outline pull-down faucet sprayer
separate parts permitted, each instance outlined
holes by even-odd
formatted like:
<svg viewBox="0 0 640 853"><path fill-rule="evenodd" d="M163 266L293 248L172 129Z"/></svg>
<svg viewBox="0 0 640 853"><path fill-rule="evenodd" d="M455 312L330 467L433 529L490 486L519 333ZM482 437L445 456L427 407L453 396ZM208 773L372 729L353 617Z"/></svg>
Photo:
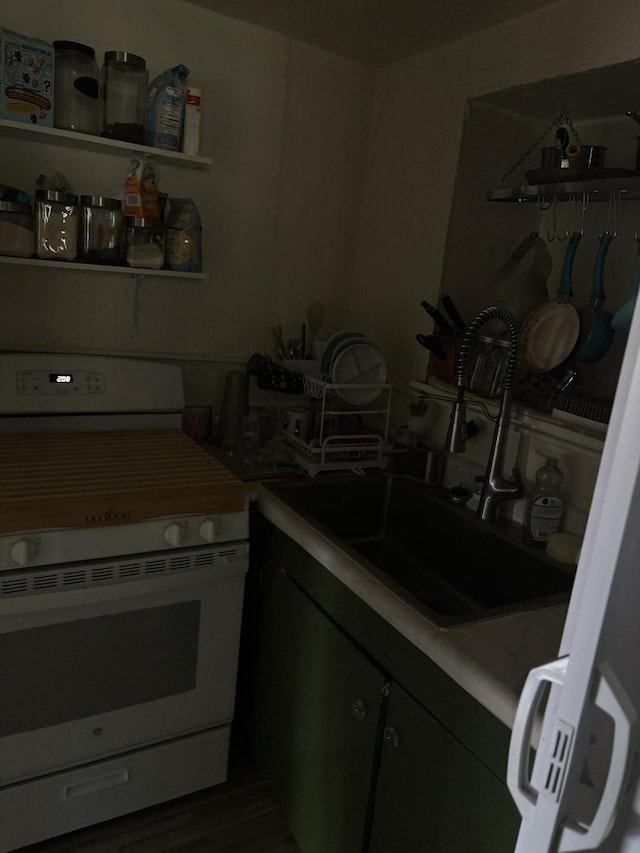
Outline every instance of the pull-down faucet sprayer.
<svg viewBox="0 0 640 853"><path fill-rule="evenodd" d="M483 521L496 520L497 506L501 501L518 498L523 492L523 484L518 468L513 469L513 480L507 479L503 473L505 449L509 431L513 384L517 362L518 349L517 324L511 314L501 307L493 306L482 310L466 329L457 357L456 366L457 397L453 405L447 439L447 449L452 453L464 452L467 435L466 424L466 407L464 394L467 383L467 371L469 356L479 330L488 320L501 319L507 327L510 339L510 349L503 390L483 487L477 513Z"/></svg>

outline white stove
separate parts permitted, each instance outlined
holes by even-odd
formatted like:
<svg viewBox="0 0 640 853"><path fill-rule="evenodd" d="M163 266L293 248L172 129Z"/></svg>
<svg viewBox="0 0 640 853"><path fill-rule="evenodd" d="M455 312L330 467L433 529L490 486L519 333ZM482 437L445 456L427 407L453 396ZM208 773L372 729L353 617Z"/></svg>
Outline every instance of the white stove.
<svg viewBox="0 0 640 853"><path fill-rule="evenodd" d="M244 578L248 565L248 512L241 482L181 431L183 392L180 370L174 366L128 359L46 354L3 354L0 363L0 696L0 851L7 851L224 781L226 774L230 728L233 714Z"/></svg>

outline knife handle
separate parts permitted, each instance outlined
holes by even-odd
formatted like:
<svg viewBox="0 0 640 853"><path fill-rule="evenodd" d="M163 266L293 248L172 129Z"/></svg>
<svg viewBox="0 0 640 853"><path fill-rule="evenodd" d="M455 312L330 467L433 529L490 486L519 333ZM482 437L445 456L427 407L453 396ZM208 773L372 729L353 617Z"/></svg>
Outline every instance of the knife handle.
<svg viewBox="0 0 640 853"><path fill-rule="evenodd" d="M449 323L441 313L440 311L425 300L422 300L421 305L427 313L435 322L444 333L449 334L453 334L454 330Z"/></svg>
<svg viewBox="0 0 640 853"><path fill-rule="evenodd" d="M462 332L466 327L465 323L457 309L451 297L447 295L443 295L441 300L443 305L454 325L456 332Z"/></svg>

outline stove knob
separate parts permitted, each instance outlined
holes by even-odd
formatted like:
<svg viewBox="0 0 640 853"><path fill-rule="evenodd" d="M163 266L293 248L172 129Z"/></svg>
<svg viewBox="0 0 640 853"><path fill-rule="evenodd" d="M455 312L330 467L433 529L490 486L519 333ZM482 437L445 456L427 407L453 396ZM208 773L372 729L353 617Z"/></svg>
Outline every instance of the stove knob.
<svg viewBox="0 0 640 853"><path fill-rule="evenodd" d="M26 566L36 554L37 548L36 544L26 539L20 539L11 546L10 551L11 558L20 566Z"/></svg>
<svg viewBox="0 0 640 853"><path fill-rule="evenodd" d="M213 543L216 539L219 528L219 523L217 519L213 518L209 518L202 522L199 529L200 537L207 542Z"/></svg>
<svg viewBox="0 0 640 853"><path fill-rule="evenodd" d="M184 534L180 525L176 523L172 523L165 529L164 534L165 541L170 545L176 547L180 546L183 542Z"/></svg>

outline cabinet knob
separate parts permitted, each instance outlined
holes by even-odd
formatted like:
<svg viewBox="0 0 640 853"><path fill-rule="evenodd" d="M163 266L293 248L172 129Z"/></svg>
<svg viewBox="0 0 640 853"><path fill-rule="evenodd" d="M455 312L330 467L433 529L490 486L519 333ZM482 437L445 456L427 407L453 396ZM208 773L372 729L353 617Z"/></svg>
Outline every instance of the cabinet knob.
<svg viewBox="0 0 640 853"><path fill-rule="evenodd" d="M351 708L352 716L357 720L361 720L365 719L368 710L366 705L361 699L357 699L352 702Z"/></svg>
<svg viewBox="0 0 640 853"><path fill-rule="evenodd" d="M385 727L383 734L383 738L385 746L394 747L398 747L399 743L399 736L397 730L393 727Z"/></svg>

